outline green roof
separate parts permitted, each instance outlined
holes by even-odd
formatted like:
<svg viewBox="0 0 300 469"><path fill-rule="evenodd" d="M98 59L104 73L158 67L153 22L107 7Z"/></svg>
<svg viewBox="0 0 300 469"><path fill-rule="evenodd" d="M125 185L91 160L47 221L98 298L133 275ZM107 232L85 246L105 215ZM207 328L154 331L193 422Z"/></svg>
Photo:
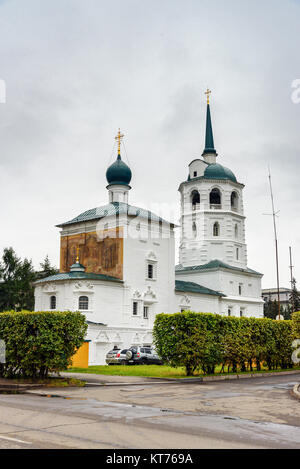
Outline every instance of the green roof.
<svg viewBox="0 0 300 469"><path fill-rule="evenodd" d="M82 213L76 217L69 221L57 225L57 227L63 227L67 225L88 221L101 219L108 216L114 216L123 214L127 214L128 216L144 218L153 221L169 223L167 221L154 214L153 212L121 202L114 202L103 206L88 210ZM171 223L172 227L175 224Z"/></svg>
<svg viewBox="0 0 300 469"><path fill-rule="evenodd" d="M219 292L205 287L200 285L196 283L183 281L179 280L175 280L175 291L183 292L187 292L194 293L210 295L219 296L226 296Z"/></svg>
<svg viewBox="0 0 300 469"><path fill-rule="evenodd" d="M239 271L262 276L262 274L247 267L246 269L241 268L233 266L231 266L219 260L213 260L208 263L203 265L200 265L184 267L180 264L175 267L175 271L178 272L204 271L207 270L222 268L223 269Z"/></svg>
<svg viewBox="0 0 300 469"><path fill-rule="evenodd" d="M54 281L73 280L73 279L78 280L78 279L89 280L102 280L123 283L123 281L118 278L102 274L88 273L82 272L78 272L74 271L76 272L63 273L59 273L45 278L37 281L36 284Z"/></svg>
<svg viewBox="0 0 300 469"><path fill-rule="evenodd" d="M237 180L233 172L229 169L219 164L215 163L216 164L211 164L205 169L203 177L205 179L219 179L223 180L228 179L236 183L237 183Z"/></svg>
<svg viewBox="0 0 300 469"><path fill-rule="evenodd" d="M210 106L208 103L207 107L206 124L206 133L205 144L205 148L202 155L203 156L207 154L215 154L217 155L216 151L214 147L214 142L212 126L211 119Z"/></svg>

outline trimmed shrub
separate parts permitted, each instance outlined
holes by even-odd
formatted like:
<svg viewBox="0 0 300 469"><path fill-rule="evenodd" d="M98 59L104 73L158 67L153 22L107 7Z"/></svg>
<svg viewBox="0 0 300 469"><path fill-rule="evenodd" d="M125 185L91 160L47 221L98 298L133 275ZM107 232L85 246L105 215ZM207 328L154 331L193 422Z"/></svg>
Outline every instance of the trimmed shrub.
<svg viewBox="0 0 300 469"><path fill-rule="evenodd" d="M46 378L50 372L58 372L67 368L71 363L71 358L79 347L83 344L87 327L84 315L78 312L34 312L22 311L20 312L6 312L0 314L0 338L5 342L6 350L6 364L0 364L0 376L5 377L14 377L18 376L34 378Z"/></svg>
<svg viewBox="0 0 300 469"><path fill-rule="evenodd" d="M173 314L160 314L156 316L153 333L155 347L161 358L173 367L185 366L187 375L192 375L196 369L200 369L206 374L213 374L217 365L221 365L222 372L227 371L235 372L239 369L243 371L252 370L254 365L260 371L262 362L266 364L269 369L292 368L292 349L294 321L278 321L267 319L227 317L214 314L188 312Z"/></svg>
<svg viewBox="0 0 300 469"><path fill-rule="evenodd" d="M300 312L296 312L292 314L293 332L293 338L296 339L300 339Z"/></svg>

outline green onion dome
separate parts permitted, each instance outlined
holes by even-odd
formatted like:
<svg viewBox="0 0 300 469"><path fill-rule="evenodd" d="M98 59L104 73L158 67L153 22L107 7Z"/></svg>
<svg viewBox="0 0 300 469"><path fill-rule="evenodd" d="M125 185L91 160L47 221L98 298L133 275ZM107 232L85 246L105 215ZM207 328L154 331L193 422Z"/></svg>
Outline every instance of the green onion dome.
<svg viewBox="0 0 300 469"><path fill-rule="evenodd" d="M123 162L120 155L118 155L118 157L116 161L107 169L106 176L109 185L124 185L128 186L130 182L132 177L132 173L130 169L127 164Z"/></svg>
<svg viewBox="0 0 300 469"><path fill-rule="evenodd" d="M206 179L221 179L225 180L228 179L234 182L238 182L233 172L229 169L221 165L216 163L217 164L210 164L206 169L203 176Z"/></svg>

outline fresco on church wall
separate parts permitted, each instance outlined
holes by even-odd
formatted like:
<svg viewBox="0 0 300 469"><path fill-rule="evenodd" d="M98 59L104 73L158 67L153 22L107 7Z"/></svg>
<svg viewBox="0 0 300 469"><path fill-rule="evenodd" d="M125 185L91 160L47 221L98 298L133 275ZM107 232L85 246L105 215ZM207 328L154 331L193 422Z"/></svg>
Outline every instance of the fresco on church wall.
<svg viewBox="0 0 300 469"><path fill-rule="evenodd" d="M77 248L79 248L79 253L80 263L86 267L86 272L91 273L104 274L123 279L123 245L122 228L118 228L116 232L114 229L114 236L111 235L112 230L107 230L100 233L93 232L76 234L77 235L65 236L61 237L60 262L60 272L69 272L72 264L75 263L77 255Z"/></svg>

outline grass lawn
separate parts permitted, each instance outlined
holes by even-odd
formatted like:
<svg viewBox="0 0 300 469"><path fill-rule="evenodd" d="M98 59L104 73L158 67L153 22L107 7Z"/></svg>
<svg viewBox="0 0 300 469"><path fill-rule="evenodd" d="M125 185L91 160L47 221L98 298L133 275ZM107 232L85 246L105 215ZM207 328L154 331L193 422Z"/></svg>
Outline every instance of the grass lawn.
<svg viewBox="0 0 300 469"><path fill-rule="evenodd" d="M133 365L129 366L121 365L114 365L112 366L104 365L102 366L91 366L87 368L69 368L66 372L81 373L85 373L103 375L132 376L150 377L169 378L186 378L185 367L173 368L169 366L149 365ZM200 372L195 372L194 378L205 376ZM260 371L252 371L257 373L268 372L267 368ZM216 368L216 375L220 373L221 367ZM290 370L280 370L273 370L276 371L292 371ZM295 367L294 369L300 370L300 367ZM239 370L238 374L243 374ZM227 375L228 373L224 373L223 375ZM230 374L237 374L235 373L229 373Z"/></svg>
<svg viewBox="0 0 300 469"><path fill-rule="evenodd" d="M163 377L174 378L182 378L186 377L185 371L185 367L176 368L172 368L168 366L150 365L134 365L130 366L122 365L113 365L111 366L105 365L101 366L91 366L87 368L69 368L66 372L86 373L93 374L106 375L129 376L154 377L158 377L163 378ZM200 377L200 374L196 375Z"/></svg>

